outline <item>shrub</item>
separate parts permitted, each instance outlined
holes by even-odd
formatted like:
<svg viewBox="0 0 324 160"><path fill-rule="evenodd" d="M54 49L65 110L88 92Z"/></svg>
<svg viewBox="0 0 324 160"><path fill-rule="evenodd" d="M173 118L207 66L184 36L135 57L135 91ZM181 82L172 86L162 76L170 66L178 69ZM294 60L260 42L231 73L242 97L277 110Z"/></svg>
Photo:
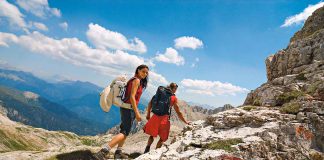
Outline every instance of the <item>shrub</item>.
<svg viewBox="0 0 324 160"><path fill-rule="evenodd" d="M88 146L96 146L97 144L95 140L83 137L81 139L81 143Z"/></svg>
<svg viewBox="0 0 324 160"><path fill-rule="evenodd" d="M214 141L204 146L204 148L211 149L213 150L220 149L231 152L235 151L235 148L231 147L233 145L240 144L238 143L243 143L243 140L240 138L236 138L232 139L220 140Z"/></svg>
<svg viewBox="0 0 324 160"><path fill-rule="evenodd" d="M253 101L253 105L256 106L261 106L261 102L259 98L257 98Z"/></svg>
<svg viewBox="0 0 324 160"><path fill-rule="evenodd" d="M300 80L304 81L308 79L305 77L305 73L301 73L296 76L296 80Z"/></svg>
<svg viewBox="0 0 324 160"><path fill-rule="evenodd" d="M297 98L297 97L305 95L306 94L300 91L292 91L290 92L286 92L280 95L279 96L278 98L279 104L284 104L290 102L292 100Z"/></svg>
<svg viewBox="0 0 324 160"><path fill-rule="evenodd" d="M282 113L291 114L297 114L299 112L300 106L299 104L295 102L296 103L287 103L283 105L280 109L281 114Z"/></svg>
<svg viewBox="0 0 324 160"><path fill-rule="evenodd" d="M257 108L254 106L252 106L248 105L250 106L245 106L241 109L248 111L250 111Z"/></svg>

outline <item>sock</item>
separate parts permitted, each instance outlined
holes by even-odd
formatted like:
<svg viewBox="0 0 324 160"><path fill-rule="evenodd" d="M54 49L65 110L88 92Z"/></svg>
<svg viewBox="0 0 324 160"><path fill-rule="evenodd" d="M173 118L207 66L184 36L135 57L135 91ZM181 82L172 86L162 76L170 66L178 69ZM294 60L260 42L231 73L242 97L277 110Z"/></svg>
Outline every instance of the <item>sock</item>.
<svg viewBox="0 0 324 160"><path fill-rule="evenodd" d="M107 144L106 143L103 147L104 150L109 151L111 150L111 147Z"/></svg>
<svg viewBox="0 0 324 160"><path fill-rule="evenodd" d="M147 145L144 151L144 153L146 153L150 151L150 145Z"/></svg>
<svg viewBox="0 0 324 160"><path fill-rule="evenodd" d="M122 149L122 147L116 147L118 148L116 149L121 151Z"/></svg>

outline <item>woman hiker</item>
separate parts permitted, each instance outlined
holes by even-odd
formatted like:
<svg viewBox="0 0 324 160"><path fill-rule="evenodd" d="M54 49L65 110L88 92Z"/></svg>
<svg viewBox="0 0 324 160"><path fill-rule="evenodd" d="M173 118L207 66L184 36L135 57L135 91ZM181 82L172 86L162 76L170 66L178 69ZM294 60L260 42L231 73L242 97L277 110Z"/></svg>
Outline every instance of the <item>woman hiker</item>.
<svg viewBox="0 0 324 160"><path fill-rule="evenodd" d="M138 109L138 104L143 91L147 86L148 80L148 74L149 70L148 66L144 65L141 65L137 67L135 72L135 76L128 81L127 86L125 93L126 97L130 97L123 101L132 105L132 109L130 109L120 108L121 122L120 129L120 133L113 137L111 141L104 145L102 149L94 155L97 159L102 160L104 160L106 155L107 155L114 146L118 145L117 150L116 150L114 155L115 159L128 159L127 155L123 154L122 151L122 147L126 139L130 132L132 125L133 121L136 119L137 123L141 121L141 118L140 113Z"/></svg>
<svg viewBox="0 0 324 160"><path fill-rule="evenodd" d="M177 90L178 86L176 83L172 83L166 88L170 90L171 90L171 94L169 106L162 106L164 107L168 107L164 110L169 111L163 115L158 115L154 113L152 117L150 117L150 115L152 108L152 101L154 97L151 100L148 105L147 114L146 118L148 121L144 127L143 129L146 134L150 135L144 153L146 153L150 151L150 147L153 142L155 138L158 134L160 138L156 146L156 148L160 148L162 145L168 138L170 130L170 119L169 117L171 113L170 114L172 105L173 106L178 116L185 124L189 124L189 122L184 119L183 115L180 110L178 105L177 96L176 98L175 93ZM159 97L159 99L164 99L160 97ZM155 102L153 103L157 103L159 102Z"/></svg>

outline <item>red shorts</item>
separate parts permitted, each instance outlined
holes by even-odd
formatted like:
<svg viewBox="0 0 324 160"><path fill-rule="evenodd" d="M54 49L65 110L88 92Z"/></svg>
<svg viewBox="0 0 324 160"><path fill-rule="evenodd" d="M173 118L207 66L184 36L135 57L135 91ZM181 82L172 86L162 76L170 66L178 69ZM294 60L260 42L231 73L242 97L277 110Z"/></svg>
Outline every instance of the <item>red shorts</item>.
<svg viewBox="0 0 324 160"><path fill-rule="evenodd" d="M158 116L154 114L153 115L146 124L143 128L144 132L154 137L157 137L158 134L161 139L162 141L166 141L167 140L169 135L170 127L169 115L159 116Z"/></svg>

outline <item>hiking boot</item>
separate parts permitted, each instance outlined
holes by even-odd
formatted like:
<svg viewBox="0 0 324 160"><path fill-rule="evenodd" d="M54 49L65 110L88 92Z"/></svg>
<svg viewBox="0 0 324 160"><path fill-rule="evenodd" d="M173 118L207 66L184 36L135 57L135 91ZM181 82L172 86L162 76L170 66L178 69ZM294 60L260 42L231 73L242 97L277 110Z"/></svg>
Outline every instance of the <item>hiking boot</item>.
<svg viewBox="0 0 324 160"><path fill-rule="evenodd" d="M150 151L150 146L146 146L144 153L144 154Z"/></svg>
<svg viewBox="0 0 324 160"><path fill-rule="evenodd" d="M96 159L97 160L106 160L105 156L110 152L106 149L102 148L101 150L93 155Z"/></svg>
<svg viewBox="0 0 324 160"><path fill-rule="evenodd" d="M122 154L122 150L116 150L114 156L115 159L128 159L128 155L127 155L123 153Z"/></svg>

